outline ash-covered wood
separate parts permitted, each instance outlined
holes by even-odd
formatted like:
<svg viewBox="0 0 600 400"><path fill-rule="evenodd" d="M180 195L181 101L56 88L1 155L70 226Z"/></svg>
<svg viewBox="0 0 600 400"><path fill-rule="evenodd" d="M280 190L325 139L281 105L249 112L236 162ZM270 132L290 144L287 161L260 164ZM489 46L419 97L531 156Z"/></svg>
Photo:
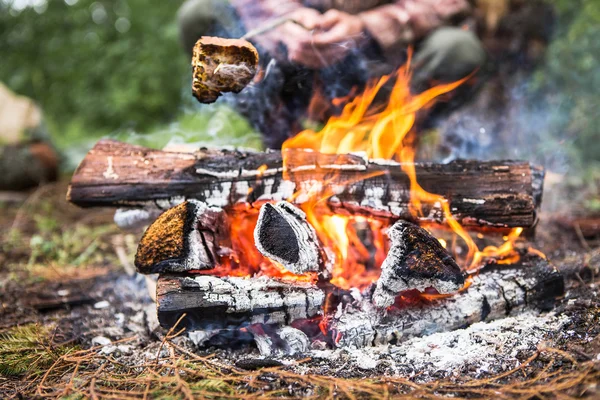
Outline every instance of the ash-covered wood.
<svg viewBox="0 0 600 400"><path fill-rule="evenodd" d="M257 223L254 232L255 246L264 256L281 264L288 270L295 274L301 274L311 271L319 271L323 265L323 256L315 230L308 222L304 212L290 203L284 201L274 204L266 203L261 207Z"/></svg>
<svg viewBox="0 0 600 400"><path fill-rule="evenodd" d="M67 198L79 206L143 206L153 203L165 209L188 199L196 199L218 207L230 207L240 203L287 200L296 192L312 190L315 195L330 195L328 203L335 211L405 219L413 219L408 207L410 201L410 182L399 163L388 161L370 161L355 155L330 155L299 150L286 150L287 180L283 176L283 161L281 152L254 153L234 151L201 149L195 153L181 153L155 150L103 139L86 156L73 176ZM543 172L526 162L514 161L472 161L458 160L447 164L419 163L414 166L419 183L425 190L442 195L449 200L451 212L460 223L467 226L530 227L535 224L542 191ZM424 206L424 221L442 222L444 218L439 205ZM300 204L308 200L308 195L295 196L294 203Z"/></svg>
<svg viewBox="0 0 600 400"><path fill-rule="evenodd" d="M328 327L336 347L362 347L387 343L395 343L411 337L428 335L433 333L453 330L466 327L476 322L493 320L517 314L526 309L547 311L553 308L556 298L564 295L564 277L544 259L533 256L525 256L519 263L509 266L498 265L488 267L472 278L472 282L467 290L446 298L426 301L407 298L399 301L384 314L379 311L366 299L355 307L350 306L336 315Z"/></svg>
<svg viewBox="0 0 600 400"><path fill-rule="evenodd" d="M315 286L304 282L284 282L264 277L248 279L240 277L216 277L207 275L189 276L177 276L161 275L158 280L157 289L158 318L161 325L167 328L173 326L182 315L186 314L180 326L192 330L206 330L241 327L256 323L286 325L297 319L311 318L320 314L325 296L323 292Z"/></svg>
<svg viewBox="0 0 600 400"><path fill-rule="evenodd" d="M215 268L217 262L220 248L227 239L226 218L224 212L220 208L208 206L204 203L194 200L189 200L168 210L159 216L154 223L147 228L138 246L135 258L135 265L140 273L182 272Z"/></svg>
<svg viewBox="0 0 600 400"><path fill-rule="evenodd" d="M428 288L435 288L438 293L446 294L456 292L464 286L464 278L459 266L438 240L422 228L409 222L400 220L395 223L388 231L391 247L381 267L382 271L373 296L373 302L377 307L382 308L392 305L397 295L403 291L414 289L424 292Z"/></svg>

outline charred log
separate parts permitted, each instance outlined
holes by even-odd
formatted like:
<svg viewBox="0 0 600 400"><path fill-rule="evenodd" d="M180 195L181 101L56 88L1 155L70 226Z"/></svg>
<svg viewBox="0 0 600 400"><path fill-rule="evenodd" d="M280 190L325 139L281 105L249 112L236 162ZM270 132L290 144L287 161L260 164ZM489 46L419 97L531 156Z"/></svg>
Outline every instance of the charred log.
<svg viewBox="0 0 600 400"><path fill-rule="evenodd" d="M411 191L409 178L398 163L389 161L370 161L355 155L330 155L299 150L289 150L285 153L288 170L284 179L282 153L258 153L218 150L200 150L195 153L181 153L155 150L103 139L89 152L74 174L67 198L79 206L144 206L152 203L165 209L178 204L187 199L195 199L218 207L232 207L238 204L249 204L289 199L296 192L311 189L314 194L327 196L329 206L339 212L374 215L396 219L413 219L409 209ZM452 214L463 226L530 227L535 224L542 191L543 172L526 162L512 161L472 161L458 160L447 164L419 163L415 166L420 185L427 191L441 195L448 200ZM439 205L424 206L422 221L443 222L444 217ZM299 195L293 200L297 205L308 200L308 196Z"/></svg>
<svg viewBox="0 0 600 400"><path fill-rule="evenodd" d="M438 293L446 294L456 292L464 286L464 278L459 266L438 240L422 228L409 222L400 220L391 227L388 234L392 245L381 267L382 271L373 296L374 303L377 307L382 308L392 305L397 295L404 291L415 289L423 292L429 288L435 288Z"/></svg>
<svg viewBox="0 0 600 400"><path fill-rule="evenodd" d="M275 204L265 203L261 208L254 234L256 247L264 256L281 264L288 270L295 274L301 274L311 271L319 271L323 266L323 256L315 230L306 220L306 216L303 211L287 202L279 202Z"/></svg>
<svg viewBox="0 0 600 400"><path fill-rule="evenodd" d="M362 301L359 308L350 306L331 321L329 328L335 346L361 347L387 343L393 344L411 337L420 336L463 328L480 321L488 321L514 315L527 309L545 311L552 309L556 299L564 294L564 283L563 276L545 260L537 257L526 256L519 263L509 266L490 266L473 278L467 290L449 297L433 300L411 299L409 295L399 297L394 305L384 315L366 301Z"/></svg>
<svg viewBox="0 0 600 400"><path fill-rule="evenodd" d="M138 246L135 258L135 265L139 272L144 273L177 272L211 269L216 266L220 247L227 238L227 231L225 225L226 219L223 211L215 207L210 207L203 203L195 200L190 200L164 212L157 219L145 232Z"/></svg>
<svg viewBox="0 0 600 400"><path fill-rule="evenodd" d="M221 278L207 275L201 275L193 277L173 276L159 276L157 288L158 318L162 327L172 327L185 312L186 315L178 326L193 330L236 328L258 323L267 324L287 325L295 320L309 318L319 315L322 311L322 305L325 297L323 292L315 286L300 282L287 283L264 277L249 279L234 277Z"/></svg>

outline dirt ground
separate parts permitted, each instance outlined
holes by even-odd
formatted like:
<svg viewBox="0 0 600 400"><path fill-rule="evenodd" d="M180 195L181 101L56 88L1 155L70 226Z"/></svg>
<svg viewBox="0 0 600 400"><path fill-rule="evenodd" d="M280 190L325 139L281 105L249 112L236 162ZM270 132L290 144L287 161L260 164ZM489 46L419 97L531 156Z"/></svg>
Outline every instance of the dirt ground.
<svg viewBox="0 0 600 400"><path fill-rule="evenodd" d="M180 332L164 330L158 327L145 278L134 272L132 260L140 233L121 232L112 222L113 210L80 209L65 202L66 182L41 187L25 196L5 195L0 205L0 229L2 237L0 255L0 398L43 398L276 398L301 395L316 398L437 398L443 396L463 398L598 398L600 394L600 291L595 276L600 268L600 237L585 237L572 218L560 213L543 212L533 245L546 254L557 267L574 273L565 298L560 300L552 315L538 317L560 320L559 328L544 331L539 338L510 355L511 364L474 368L478 360L445 370L436 370L415 361L401 368L392 368L384 356L369 367L365 367L365 357L375 354L344 352L318 357L314 354L263 359L251 344L235 350L217 346L199 350ZM496 330L503 331L509 322L518 326L522 319L496 324Z"/></svg>

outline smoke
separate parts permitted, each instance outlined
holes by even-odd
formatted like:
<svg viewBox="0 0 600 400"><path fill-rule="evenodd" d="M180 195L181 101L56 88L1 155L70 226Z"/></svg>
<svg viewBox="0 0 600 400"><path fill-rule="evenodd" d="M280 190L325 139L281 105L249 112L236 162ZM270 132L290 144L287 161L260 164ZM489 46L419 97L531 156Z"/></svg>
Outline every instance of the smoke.
<svg viewBox="0 0 600 400"><path fill-rule="evenodd" d="M443 140L443 149L442 158L446 161L461 158L488 160L493 159L523 159L542 166L555 173L563 174L568 173L574 157L568 145L570 141L563 136L553 135L558 120L568 118L567 112L550 99L542 99L530 91L530 77L521 77L513 80L504 80L501 96L498 96L497 87L494 83L481 91L473 102L455 111L439 125Z"/></svg>

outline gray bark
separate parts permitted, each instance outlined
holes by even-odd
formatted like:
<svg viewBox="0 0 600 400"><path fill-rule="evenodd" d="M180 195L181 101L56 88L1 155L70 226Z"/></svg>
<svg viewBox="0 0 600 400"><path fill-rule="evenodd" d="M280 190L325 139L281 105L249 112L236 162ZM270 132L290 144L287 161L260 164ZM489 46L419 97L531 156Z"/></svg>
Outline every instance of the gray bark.
<svg viewBox="0 0 600 400"><path fill-rule="evenodd" d="M180 327L185 327L189 330L209 330L229 328L237 328L257 323L287 325L297 319L311 318L321 314L325 295L317 286L299 282L287 283L264 277L248 279L235 277L216 277L207 275L187 276L177 276L161 275L157 287L158 318L161 326L170 328L185 312L186 316L182 321Z"/></svg>

